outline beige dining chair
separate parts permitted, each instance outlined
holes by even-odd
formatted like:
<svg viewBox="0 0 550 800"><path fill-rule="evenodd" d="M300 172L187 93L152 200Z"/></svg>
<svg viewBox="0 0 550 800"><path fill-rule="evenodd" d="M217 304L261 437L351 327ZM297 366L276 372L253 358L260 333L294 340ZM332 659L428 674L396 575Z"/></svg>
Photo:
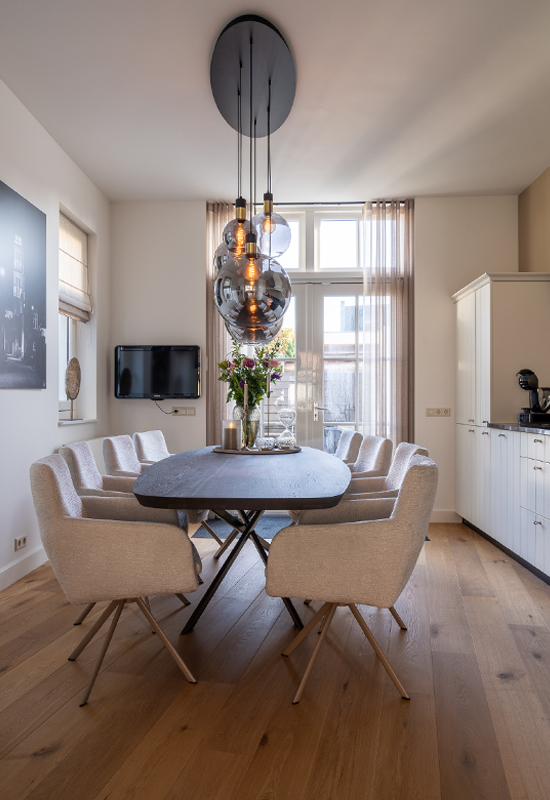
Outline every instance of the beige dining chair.
<svg viewBox="0 0 550 800"><path fill-rule="evenodd" d="M101 475L99 471L88 441L82 441L63 446L59 451L67 463L75 489L79 495L118 496L123 493L131 495L135 481L134 477L107 475Z"/></svg>
<svg viewBox="0 0 550 800"><path fill-rule="evenodd" d="M349 429L344 429L341 433L334 455L346 463L354 463L358 456L363 437L360 433Z"/></svg>
<svg viewBox="0 0 550 800"><path fill-rule="evenodd" d="M353 474L346 496L359 495L371 497L396 497L410 461L415 455L430 456L426 449L415 444L402 442L396 449L390 469L387 476L377 477L357 477Z"/></svg>
<svg viewBox="0 0 550 800"><path fill-rule="evenodd" d="M138 459L132 438L128 435L120 435L111 437L104 437L102 444L102 449L106 473L109 475L120 476L124 476L137 478L148 465L140 463Z"/></svg>
<svg viewBox="0 0 550 800"><path fill-rule="evenodd" d="M151 612L148 600L149 595L190 592L196 591L201 567L200 559L185 531L169 521L174 515L166 515L166 522L159 522L157 513L146 522L147 512L159 509L144 509L144 522L128 521L128 497L79 497L75 491L67 464L61 455L52 455L35 462L31 467L31 489L43 545L55 575L70 603L89 605L101 601L109 601L108 606L68 659L74 662L111 615L112 621L80 705L86 704L123 609L125 603L136 602L138 606L188 681L196 683L194 676L167 638ZM94 509L94 517L89 516L89 507Z"/></svg>
<svg viewBox="0 0 550 800"><path fill-rule="evenodd" d="M428 458L416 455L411 459L397 498L370 500L348 501L347 506L353 508L353 503L369 503L372 510L378 505L394 503L391 515L386 518L323 524L300 524L280 530L273 539L266 570L266 593L275 597L308 597L323 603L306 626L282 652L287 657L322 620L320 635L293 702L298 703L338 606L348 606L400 694L406 700L409 696L357 608L357 604L389 609L401 629L407 630L394 606L410 578L426 536L437 489L438 470L436 464Z"/></svg>
<svg viewBox="0 0 550 800"><path fill-rule="evenodd" d="M149 465L169 457L172 455L168 450L163 432L160 430L152 430L143 432L135 432L132 437L138 459L141 464Z"/></svg>
<svg viewBox="0 0 550 800"><path fill-rule="evenodd" d="M350 470L354 473L355 477L377 477L387 475L391 466L392 458L393 444L391 440L383 437L366 435L363 438L357 458L353 464L350 464Z"/></svg>

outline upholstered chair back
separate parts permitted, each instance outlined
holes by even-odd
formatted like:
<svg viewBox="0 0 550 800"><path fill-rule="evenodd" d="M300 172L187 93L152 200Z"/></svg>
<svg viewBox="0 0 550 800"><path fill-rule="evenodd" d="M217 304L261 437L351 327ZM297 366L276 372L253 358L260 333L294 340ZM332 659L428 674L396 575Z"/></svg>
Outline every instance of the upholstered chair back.
<svg viewBox="0 0 550 800"><path fill-rule="evenodd" d="M335 453L337 457L344 461L354 463L357 459L363 436L358 432L346 429L341 433Z"/></svg>
<svg viewBox="0 0 550 800"><path fill-rule="evenodd" d="M107 474L114 475L121 472L140 474L142 470L142 466L139 461L136 452L132 439L129 435L118 435L120 436L106 437L103 441L103 457Z"/></svg>
<svg viewBox="0 0 550 800"><path fill-rule="evenodd" d="M394 556L396 563L394 567L394 587L390 592L391 606L402 592L415 566L427 533L436 495L438 480L438 467L432 460L424 456L416 455L410 459L390 520L394 520L396 524L393 535Z"/></svg>
<svg viewBox="0 0 550 800"><path fill-rule="evenodd" d="M381 475L379 476L387 475L391 465L393 446L391 440L383 437L373 436L368 435L363 438L356 461L350 467L353 473L369 472L374 476Z"/></svg>
<svg viewBox="0 0 550 800"><path fill-rule="evenodd" d="M144 432L137 432L133 434L133 441L139 462L157 462L170 456L166 444L163 432L160 430L153 430Z"/></svg>
<svg viewBox="0 0 550 800"><path fill-rule="evenodd" d="M69 600L71 594L67 579L67 571L70 575L70 566L66 562L67 554L63 546L62 522L74 519L78 519L84 516L82 502L75 490L67 464L61 455L50 455L32 464L30 469L31 489L41 537L44 548L56 576Z"/></svg>
<svg viewBox="0 0 550 800"><path fill-rule="evenodd" d="M397 487L401 486L403 480L411 458L416 455L429 456L428 451L424 448L412 443L401 442L396 449L390 469L388 473L388 482Z"/></svg>
<svg viewBox="0 0 550 800"><path fill-rule="evenodd" d="M102 490L103 486L102 477L97 467L90 445L85 441L70 444L60 449L59 453L66 460L76 490L87 489Z"/></svg>

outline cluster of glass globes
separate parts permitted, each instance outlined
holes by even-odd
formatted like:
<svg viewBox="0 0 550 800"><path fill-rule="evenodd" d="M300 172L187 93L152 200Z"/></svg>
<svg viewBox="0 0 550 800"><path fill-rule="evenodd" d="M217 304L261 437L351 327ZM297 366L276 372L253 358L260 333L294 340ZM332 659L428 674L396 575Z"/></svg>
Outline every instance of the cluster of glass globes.
<svg viewBox="0 0 550 800"><path fill-rule="evenodd" d="M266 344L276 337L282 327L283 317L291 299L291 285L287 274L276 258L286 251L290 245L291 231L283 217L273 211L273 202L271 193L265 193L264 198L264 212L254 216L251 222L246 220L246 203L242 197L236 200L236 218L227 224L223 233L223 241L217 249L214 256L215 281L214 286L214 300L232 338L245 344L260 345Z"/></svg>

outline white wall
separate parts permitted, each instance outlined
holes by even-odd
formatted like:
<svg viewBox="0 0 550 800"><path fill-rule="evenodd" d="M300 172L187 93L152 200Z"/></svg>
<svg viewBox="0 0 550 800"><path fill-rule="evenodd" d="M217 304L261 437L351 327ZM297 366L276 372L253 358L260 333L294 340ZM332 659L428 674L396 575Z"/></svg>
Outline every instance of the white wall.
<svg viewBox="0 0 550 800"><path fill-rule="evenodd" d="M204 446L206 420L204 391L206 326L205 319L206 297L206 204L201 201L165 201L161 202L121 202L113 204L112 225L112 307L111 344L108 362L109 374L109 396L112 434L119 434L154 429L163 429L170 453ZM168 344L199 345L201 349L203 384L202 397L196 400L165 400L159 404L168 412L175 406L196 407L196 417L165 416L151 400L119 399L114 398L114 347L118 345L135 345Z"/></svg>
<svg viewBox="0 0 550 800"><path fill-rule="evenodd" d="M92 334L97 331L98 364L104 364L109 340L110 203L54 141L2 82L0 82L0 115L2 122L0 141L0 180L46 214L47 278L47 388L42 390L0 389L0 590L45 561L39 537L30 491L29 466L35 460L52 452L63 443L95 436L108 430L107 371L100 367L97 378L97 423L68 427L58 427L58 317L57 306L59 209L62 205L96 235L92 288L96 312L90 324ZM13 539L27 535L27 548L14 554ZM83 371L83 380L96 378Z"/></svg>
<svg viewBox="0 0 550 800"><path fill-rule="evenodd" d="M439 483L433 521L459 521L454 509L454 434L455 362L455 308L450 296L484 272L514 272L518 270L517 196L492 197L445 197L419 198L415 200L415 441L427 447L440 469ZM451 407L451 418L426 418L427 407Z"/></svg>

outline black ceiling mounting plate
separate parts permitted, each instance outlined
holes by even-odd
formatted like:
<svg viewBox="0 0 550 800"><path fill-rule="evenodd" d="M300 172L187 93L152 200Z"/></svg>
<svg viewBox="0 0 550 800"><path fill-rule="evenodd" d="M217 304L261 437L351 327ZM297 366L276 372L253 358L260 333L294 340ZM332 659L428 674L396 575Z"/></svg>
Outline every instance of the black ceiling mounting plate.
<svg viewBox="0 0 550 800"><path fill-rule="evenodd" d="M220 34L213 49L210 68L211 89L218 108L223 117L234 130L239 131L238 106L238 93L240 80L242 75L242 134L248 136L250 132L250 43L252 39L252 60L253 76L252 117L256 124L256 136L260 138L268 135L267 112L269 92L269 79L271 79L271 132L276 131L288 117L293 104L296 87L296 70L292 56L285 41L277 29L267 20L255 15L246 15L237 18L228 24Z"/></svg>

